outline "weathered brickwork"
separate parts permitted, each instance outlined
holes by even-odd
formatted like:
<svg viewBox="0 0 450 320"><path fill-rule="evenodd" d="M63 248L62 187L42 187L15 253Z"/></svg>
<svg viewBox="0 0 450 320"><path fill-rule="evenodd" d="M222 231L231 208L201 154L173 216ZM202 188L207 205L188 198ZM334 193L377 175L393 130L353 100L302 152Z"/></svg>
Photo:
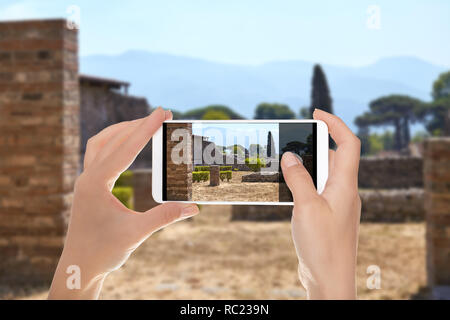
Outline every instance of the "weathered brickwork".
<svg viewBox="0 0 450 320"><path fill-rule="evenodd" d="M433 288L433 293L436 298L445 298L450 299L450 138L434 138L426 141L425 146L424 180L425 182L425 201L427 228L427 268L428 282L429 286Z"/></svg>
<svg viewBox="0 0 450 320"><path fill-rule="evenodd" d="M359 174L359 188L380 189L391 189L414 188L423 188L423 173L422 175L423 159L420 157L415 157L400 156L396 157L364 157L360 159Z"/></svg>
<svg viewBox="0 0 450 320"><path fill-rule="evenodd" d="M79 110L77 32L66 28L66 22L62 20L35 20L37 21L0 22L0 258L0 281L15 279L27 281L31 279L50 280L62 249L67 220L72 200L73 184L78 172L79 156Z"/></svg>
<svg viewBox="0 0 450 320"><path fill-rule="evenodd" d="M190 201L192 198L192 177L193 165L191 160L192 158L192 139L189 139L185 142L187 146L183 149L190 154L185 155L179 154L190 161L183 161L186 163L178 164L173 163L171 155L173 148L182 141L182 137L179 141L172 141L171 138L173 132L177 129L184 129L190 132L189 136L192 136L192 123L171 123L167 125L167 147L166 151L167 169L167 183L166 187L168 200Z"/></svg>
<svg viewBox="0 0 450 320"><path fill-rule="evenodd" d="M140 98L116 92L106 85L102 86L94 86L87 81L85 76L80 76L80 102L81 140L80 149L82 162L84 156L87 140L98 133L106 127L119 122L132 120L147 116L150 112L150 107L145 98ZM133 163L131 168L150 168L152 163L151 143L148 143L137 157Z"/></svg>

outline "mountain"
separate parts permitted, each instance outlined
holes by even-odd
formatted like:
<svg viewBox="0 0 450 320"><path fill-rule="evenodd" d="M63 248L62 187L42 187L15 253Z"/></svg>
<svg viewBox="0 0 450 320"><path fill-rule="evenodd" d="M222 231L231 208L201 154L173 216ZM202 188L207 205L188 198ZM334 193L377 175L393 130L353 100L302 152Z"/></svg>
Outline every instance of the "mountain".
<svg viewBox="0 0 450 320"><path fill-rule="evenodd" d="M277 61L255 66L231 65L194 58L142 51L128 51L122 54L113 56L105 55L95 55L80 57L80 73L115 78L131 82L130 94L145 96L152 106L161 105L175 110L182 111L211 104L226 104L245 117L252 118L256 105L262 102L273 102L286 103L297 113L302 106L308 106L310 99L310 85L313 63L304 61ZM388 57L380 60L371 65L360 67L347 67L328 65L322 65L328 80L333 100L335 113L341 117L354 129L353 119L367 109L369 101L378 97L394 93L410 95L425 100L429 100L433 81L446 69L413 57Z"/></svg>

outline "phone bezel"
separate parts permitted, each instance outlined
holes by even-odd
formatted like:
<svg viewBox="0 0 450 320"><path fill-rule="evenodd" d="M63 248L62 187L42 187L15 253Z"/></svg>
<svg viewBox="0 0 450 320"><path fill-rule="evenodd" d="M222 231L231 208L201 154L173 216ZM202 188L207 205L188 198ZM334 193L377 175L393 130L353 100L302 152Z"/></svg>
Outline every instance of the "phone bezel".
<svg viewBox="0 0 450 320"><path fill-rule="evenodd" d="M328 128L325 122L318 120L169 120L164 123L240 123L302 123L317 123L317 190L319 194L323 192L328 176L328 159L329 141ZM152 196L157 203L171 202L175 201L162 201L162 190L163 184L162 180L163 164L163 148L162 125L157 131L152 138ZM225 205L293 205L293 202L254 202L232 201L177 201L175 202L204 204Z"/></svg>

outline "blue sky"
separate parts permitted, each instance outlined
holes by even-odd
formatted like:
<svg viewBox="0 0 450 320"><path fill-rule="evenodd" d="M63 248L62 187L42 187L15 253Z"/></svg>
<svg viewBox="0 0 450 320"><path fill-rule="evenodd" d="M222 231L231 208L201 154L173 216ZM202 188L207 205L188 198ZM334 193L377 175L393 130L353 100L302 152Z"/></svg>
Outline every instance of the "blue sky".
<svg viewBox="0 0 450 320"><path fill-rule="evenodd" d="M371 0L323 1L251 0L243 1L229 0L225 1L193 0L146 1L142 0L118 1L92 1L60 0L19 1L0 0L0 20L53 17L68 17L67 8L73 4L79 6L81 19L80 42L80 55L99 54L118 54L131 49L136 49L202 58L214 61L241 64L256 64L276 60L304 60L330 64L359 66L371 63L382 57L404 55L418 57L438 65L450 66L450 0L415 1L411 0L379 1ZM368 22L373 15L369 13L371 5L376 5L380 16L378 27L368 26Z"/></svg>

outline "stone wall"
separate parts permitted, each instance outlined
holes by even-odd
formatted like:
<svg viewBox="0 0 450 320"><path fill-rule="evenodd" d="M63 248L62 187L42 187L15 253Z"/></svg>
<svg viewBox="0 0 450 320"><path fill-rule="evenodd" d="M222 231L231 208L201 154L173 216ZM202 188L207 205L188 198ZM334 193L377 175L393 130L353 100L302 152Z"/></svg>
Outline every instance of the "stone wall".
<svg viewBox="0 0 450 320"><path fill-rule="evenodd" d="M87 140L99 132L106 127L119 122L131 120L147 116L150 111L150 107L145 98L140 98L123 94L113 91L106 86L92 86L87 83L81 82L80 91L81 100L80 104L81 114L81 146L80 144L81 159L83 159L85 151ZM132 168L150 168L152 163L151 142L147 145L138 156L132 165Z"/></svg>
<svg viewBox="0 0 450 320"><path fill-rule="evenodd" d="M441 299L450 299L450 138L434 138L426 141L424 151L425 151L424 158L425 202L427 229L426 233L427 253L427 270L428 284L432 289L434 298Z"/></svg>
<svg viewBox="0 0 450 320"><path fill-rule="evenodd" d="M192 199L192 173L193 169L192 158L192 154L182 155L187 159L189 159L189 163L179 164L175 164L172 160L171 153L172 155L172 150L176 145L182 141L180 137L180 141L172 141L171 137L173 132L177 129L185 129L190 131L189 138L183 143L186 143L185 149L188 154L192 152L192 123L168 123L166 135L167 139L166 159L167 165L167 183L166 187L168 200L188 201Z"/></svg>
<svg viewBox="0 0 450 320"><path fill-rule="evenodd" d="M360 162L359 173L359 184L363 207L361 217L362 221L380 222L392 222L415 221L423 220L425 215L423 203L424 199L422 187L423 187L423 159L419 157L414 157L401 156L397 157L363 157ZM233 210L233 220L263 220L267 218L268 220L279 219L290 219L290 213L283 208L279 209L271 206L256 206L252 209L251 206L241 206ZM280 201L290 201L291 197L286 185L280 185ZM248 176L248 180L257 181L256 177Z"/></svg>
<svg viewBox="0 0 450 320"><path fill-rule="evenodd" d="M285 205L281 206L251 205L233 205L232 210L231 221L271 221L290 220L292 216L292 212L293 206Z"/></svg>
<svg viewBox="0 0 450 320"><path fill-rule="evenodd" d="M255 173L254 173L246 175L242 177L242 182L252 182L256 183L263 182L274 182L278 183L280 178L280 177L279 173L262 174L259 172Z"/></svg>
<svg viewBox="0 0 450 320"><path fill-rule="evenodd" d="M30 282L34 279L41 281L50 280L54 271L62 249L67 220L72 200L72 192L79 165L79 104L77 34L76 30L67 30L65 20L37 20L33 21L0 22L0 281Z"/></svg>
<svg viewBox="0 0 450 320"><path fill-rule="evenodd" d="M364 157L360 159L359 174L359 188L378 189L418 188L423 188L423 176L422 172L423 162L423 158L417 157L397 156L399 157Z"/></svg>
<svg viewBox="0 0 450 320"><path fill-rule="evenodd" d="M425 214L423 202L424 194L423 189L415 189L381 190L361 190L360 195L362 202L362 208L361 221L366 222L394 222L423 221ZM272 221L279 220L291 220L292 206L233 206L232 215L232 220Z"/></svg>
<svg viewBox="0 0 450 320"><path fill-rule="evenodd" d="M419 221L423 221L425 216L424 205L424 194L423 189L415 188L410 189L380 190L360 190L360 194L362 205L361 221L368 222L396 222Z"/></svg>

